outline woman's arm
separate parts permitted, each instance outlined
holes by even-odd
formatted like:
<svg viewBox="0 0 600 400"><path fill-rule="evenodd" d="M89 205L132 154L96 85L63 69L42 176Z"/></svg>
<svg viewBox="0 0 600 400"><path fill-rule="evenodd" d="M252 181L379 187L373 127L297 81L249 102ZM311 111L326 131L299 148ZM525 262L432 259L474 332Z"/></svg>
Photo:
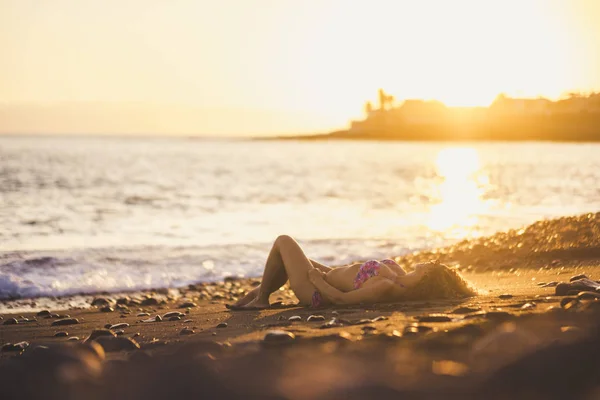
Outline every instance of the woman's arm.
<svg viewBox="0 0 600 400"><path fill-rule="evenodd" d="M326 282L318 270L313 269L308 272L309 279L314 286L319 290L324 297L336 304L347 304L370 303L374 303L383 299L388 291L393 287L393 283L386 279L381 279L365 287L348 292L343 292L337 289Z"/></svg>
<svg viewBox="0 0 600 400"><path fill-rule="evenodd" d="M312 259L310 259L311 264L316 268L325 273L329 272L332 268L318 262Z"/></svg>

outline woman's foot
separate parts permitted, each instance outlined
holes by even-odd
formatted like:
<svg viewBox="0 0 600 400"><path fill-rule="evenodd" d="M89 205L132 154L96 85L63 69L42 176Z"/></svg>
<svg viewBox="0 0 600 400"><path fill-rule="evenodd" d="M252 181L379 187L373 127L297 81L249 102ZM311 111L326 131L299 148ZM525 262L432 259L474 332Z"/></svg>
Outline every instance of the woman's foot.
<svg viewBox="0 0 600 400"><path fill-rule="evenodd" d="M254 299L245 305L240 307L240 308L251 309L265 309L270 307L270 304L268 300L263 299L259 296Z"/></svg>

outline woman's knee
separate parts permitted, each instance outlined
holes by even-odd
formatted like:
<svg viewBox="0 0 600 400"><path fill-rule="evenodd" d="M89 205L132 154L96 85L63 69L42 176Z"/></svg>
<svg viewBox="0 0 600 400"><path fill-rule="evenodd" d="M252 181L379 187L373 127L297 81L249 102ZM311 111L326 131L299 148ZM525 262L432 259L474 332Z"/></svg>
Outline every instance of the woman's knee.
<svg viewBox="0 0 600 400"><path fill-rule="evenodd" d="M275 241L275 244L279 246L284 246L287 244L296 243L296 242L291 236L287 235L281 235L277 237Z"/></svg>

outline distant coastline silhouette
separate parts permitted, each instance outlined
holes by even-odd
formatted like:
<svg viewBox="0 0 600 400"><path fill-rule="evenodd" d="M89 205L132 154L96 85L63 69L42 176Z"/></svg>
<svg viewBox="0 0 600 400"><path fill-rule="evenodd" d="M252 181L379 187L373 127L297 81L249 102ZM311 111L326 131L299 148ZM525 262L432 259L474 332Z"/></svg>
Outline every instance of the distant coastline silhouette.
<svg viewBox="0 0 600 400"><path fill-rule="evenodd" d="M500 94L489 107L448 107L441 102L434 100L408 99L395 106L395 97L379 89L378 96L379 105L375 108L371 102L366 102L364 109L367 116L362 120L351 121L349 128L328 133L304 136L281 137L277 139L294 139L309 140L338 139L428 141L595 141L600 141L600 92L587 95L572 93L566 98L556 101L552 101L545 98L514 98Z"/></svg>

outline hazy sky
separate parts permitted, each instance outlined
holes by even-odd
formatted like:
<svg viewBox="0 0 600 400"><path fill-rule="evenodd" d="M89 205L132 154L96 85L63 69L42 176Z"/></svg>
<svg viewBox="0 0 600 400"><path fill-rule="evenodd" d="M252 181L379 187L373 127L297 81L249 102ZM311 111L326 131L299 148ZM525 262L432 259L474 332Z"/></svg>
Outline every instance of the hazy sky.
<svg viewBox="0 0 600 400"><path fill-rule="evenodd" d="M25 103L52 103L56 110L80 102L93 102L100 108L112 103L164 111L162 129L168 131L172 110L202 108L208 117L182 121L171 130L176 133L211 133L300 132L343 127L351 117L359 117L365 100L373 99L380 86L398 98L436 98L450 105L488 105L500 91L515 95L556 97L566 91L600 89L600 0L202 0L0 0L0 107L11 107ZM13 113L9 124L0 120L0 130L19 129L20 117ZM56 112L55 130L60 128L64 115ZM88 130L85 121L76 130ZM114 130L108 122L103 130ZM124 129L115 122L115 130ZM153 130L145 125L139 130Z"/></svg>

